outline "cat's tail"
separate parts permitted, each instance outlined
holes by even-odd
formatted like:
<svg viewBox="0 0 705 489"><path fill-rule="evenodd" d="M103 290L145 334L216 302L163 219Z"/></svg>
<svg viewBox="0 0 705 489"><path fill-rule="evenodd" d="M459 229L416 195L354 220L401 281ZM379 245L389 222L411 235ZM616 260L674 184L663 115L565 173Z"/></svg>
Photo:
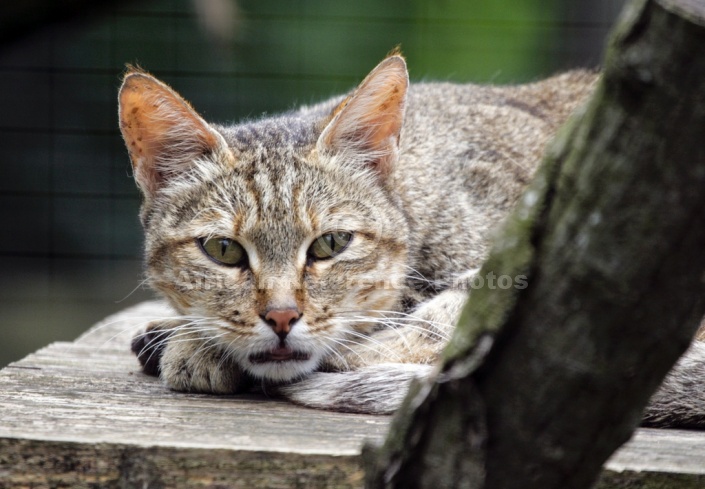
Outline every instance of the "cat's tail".
<svg viewBox="0 0 705 489"><path fill-rule="evenodd" d="M644 413L642 425L652 427L663 427L697 429L705 429L705 342L695 341L677 363L664 380L658 391L653 395Z"/></svg>
<svg viewBox="0 0 705 489"><path fill-rule="evenodd" d="M390 414L397 410L405 396L412 379L430 377L433 373L434 367L430 365L393 363L382 363L361 368L357 370L340 372L316 372L298 382L280 387L277 391L288 399L295 403L314 408L344 412L374 414Z"/></svg>

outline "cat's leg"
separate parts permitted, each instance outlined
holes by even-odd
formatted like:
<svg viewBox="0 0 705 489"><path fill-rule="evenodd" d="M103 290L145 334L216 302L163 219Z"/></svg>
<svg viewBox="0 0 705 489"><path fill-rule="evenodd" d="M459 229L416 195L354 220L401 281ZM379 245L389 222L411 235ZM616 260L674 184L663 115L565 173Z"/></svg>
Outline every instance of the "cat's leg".
<svg viewBox="0 0 705 489"><path fill-rule="evenodd" d="M450 338L468 297L468 287L450 288L422 303L408 314L392 314L388 316L389 327L375 333L366 341L357 337L355 343L347 345L343 353L343 361L337 355L330 358L331 364L323 367L335 371L313 373L301 381L281 387L278 392L293 402L315 408L349 412L376 414L392 413L398 408L406 393L412 379L431 377L440 354Z"/></svg>
<svg viewBox="0 0 705 489"><path fill-rule="evenodd" d="M132 341L132 350L137 356L146 374L158 375L169 388L179 391L217 393L222 394L233 393L242 388L247 382L247 377L230 357L216 342L183 325L188 322L177 320L165 320L150 323L145 332L137 335Z"/></svg>

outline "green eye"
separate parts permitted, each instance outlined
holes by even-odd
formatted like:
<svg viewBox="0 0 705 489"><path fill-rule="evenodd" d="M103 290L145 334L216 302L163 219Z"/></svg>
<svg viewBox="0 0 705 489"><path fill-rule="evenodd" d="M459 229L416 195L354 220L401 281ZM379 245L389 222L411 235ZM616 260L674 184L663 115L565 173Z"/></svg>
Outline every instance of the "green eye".
<svg viewBox="0 0 705 489"><path fill-rule="evenodd" d="M308 254L311 259L318 260L328 259L336 256L342 252L348 245L352 238L352 233L348 232L331 232L323 235L316 239L309 249Z"/></svg>
<svg viewBox="0 0 705 489"><path fill-rule="evenodd" d="M235 241L228 238L199 238L198 242L203 252L217 263L228 266L244 266L247 262L247 254L241 245Z"/></svg>

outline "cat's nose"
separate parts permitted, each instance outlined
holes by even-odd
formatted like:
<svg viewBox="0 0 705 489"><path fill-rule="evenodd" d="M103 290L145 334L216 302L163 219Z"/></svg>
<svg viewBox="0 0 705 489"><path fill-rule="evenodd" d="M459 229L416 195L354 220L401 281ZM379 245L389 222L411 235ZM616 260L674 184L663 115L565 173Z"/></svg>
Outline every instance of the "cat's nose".
<svg viewBox="0 0 705 489"><path fill-rule="evenodd" d="M295 309L271 309L265 314L264 319L267 323L279 337L283 341L289 333L294 324L300 317L299 311Z"/></svg>

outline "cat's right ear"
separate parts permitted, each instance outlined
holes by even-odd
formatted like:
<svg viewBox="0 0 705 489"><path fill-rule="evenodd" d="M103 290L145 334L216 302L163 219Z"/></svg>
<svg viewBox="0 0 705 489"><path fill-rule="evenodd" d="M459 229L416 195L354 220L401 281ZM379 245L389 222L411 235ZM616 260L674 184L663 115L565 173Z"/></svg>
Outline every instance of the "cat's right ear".
<svg viewBox="0 0 705 489"><path fill-rule="evenodd" d="M220 158L232 159L232 155L221 135L211 128L183 98L166 85L147 73L131 68L124 78L119 94L119 116L120 128L132 162L135 180L146 197L151 197L173 177L186 172L202 157L213 154Z"/></svg>

